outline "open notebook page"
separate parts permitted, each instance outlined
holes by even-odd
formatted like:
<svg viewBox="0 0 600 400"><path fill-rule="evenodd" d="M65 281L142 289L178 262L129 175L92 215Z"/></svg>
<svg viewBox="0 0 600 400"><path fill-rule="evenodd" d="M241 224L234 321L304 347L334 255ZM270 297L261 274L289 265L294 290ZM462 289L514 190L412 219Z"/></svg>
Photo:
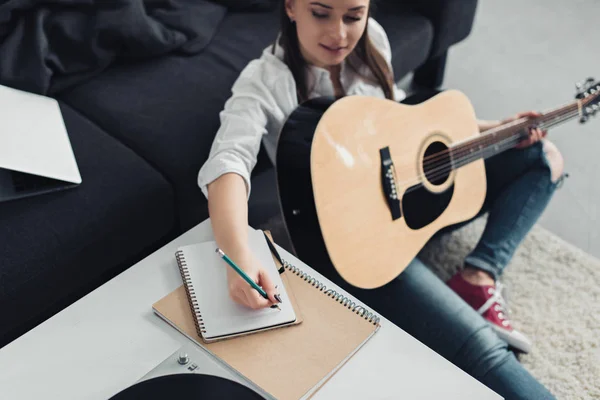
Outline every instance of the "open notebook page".
<svg viewBox="0 0 600 400"><path fill-rule="evenodd" d="M253 310L234 302L229 296L227 278L227 269L232 268L215 252L217 245L214 241L204 242L180 247L184 257L191 283L197 299L197 304L205 326L204 339L211 339L294 322L296 318L293 308L269 249L268 245L261 231L257 230L249 232L249 244L255 255L267 272L278 289L282 302L279 306L281 311L269 308L258 310Z"/></svg>

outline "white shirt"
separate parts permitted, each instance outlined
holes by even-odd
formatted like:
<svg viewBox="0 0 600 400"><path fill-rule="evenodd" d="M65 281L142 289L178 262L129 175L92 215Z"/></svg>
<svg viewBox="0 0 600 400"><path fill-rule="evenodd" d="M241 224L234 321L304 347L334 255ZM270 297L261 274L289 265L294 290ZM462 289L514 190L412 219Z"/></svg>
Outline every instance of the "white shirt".
<svg viewBox="0 0 600 400"><path fill-rule="evenodd" d="M238 173L246 183L248 198L251 190L250 175L256 163L261 143L264 139L265 149L271 160L275 164L277 141L280 132L287 119L298 106L295 81L291 72L283 60L284 50L277 44L274 55L270 44L263 52L260 58L250 61L232 86L232 96L228 99L220 116L221 125L212 144L209 157L198 173L198 184L204 195L208 198L207 185L225 173ZM365 79L351 68L345 62L341 64L340 81L346 95L363 95L379 97L386 97L380 86ZM307 79L308 97L334 96L335 92L328 70L310 65ZM388 37L379 23L370 17L368 25L370 39L386 60L391 71L391 49ZM406 94L394 84L394 96L396 101L404 100Z"/></svg>

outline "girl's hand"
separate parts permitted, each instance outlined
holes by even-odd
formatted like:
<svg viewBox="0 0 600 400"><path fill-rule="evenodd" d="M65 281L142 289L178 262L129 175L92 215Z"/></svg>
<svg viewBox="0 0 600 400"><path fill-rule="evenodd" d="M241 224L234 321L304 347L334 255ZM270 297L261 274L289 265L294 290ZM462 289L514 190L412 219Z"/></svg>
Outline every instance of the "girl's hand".
<svg viewBox="0 0 600 400"><path fill-rule="evenodd" d="M518 145L514 147L520 149L528 147L541 140L547 136L547 132L545 129L544 131L538 128L529 128L529 137L518 144ZM525 117L530 118L536 118L541 116L541 114L537 112L531 111L520 113L513 117L507 118L500 123L503 124Z"/></svg>
<svg viewBox="0 0 600 400"><path fill-rule="evenodd" d="M253 309L262 309L279 303L275 297L277 293L276 289L268 274L250 250L246 250L239 253L230 255L235 257L234 260L239 267L252 279L265 290L269 298L268 300L264 298L237 273L231 268L227 266L227 274L229 293L230 297L237 303Z"/></svg>

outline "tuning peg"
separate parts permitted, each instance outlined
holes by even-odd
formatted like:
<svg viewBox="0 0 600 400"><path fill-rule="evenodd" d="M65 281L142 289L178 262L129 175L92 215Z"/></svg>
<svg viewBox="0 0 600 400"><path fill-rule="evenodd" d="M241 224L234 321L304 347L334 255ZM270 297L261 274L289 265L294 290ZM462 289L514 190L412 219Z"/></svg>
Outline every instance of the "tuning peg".
<svg viewBox="0 0 600 400"><path fill-rule="evenodd" d="M593 81L594 83L594 78L590 77L585 80L577 83L576 82L575 86L577 90L581 90L582 88L585 90L592 87Z"/></svg>
<svg viewBox="0 0 600 400"><path fill-rule="evenodd" d="M594 79L590 77L585 82L585 86L586 90L591 88L593 87Z"/></svg>

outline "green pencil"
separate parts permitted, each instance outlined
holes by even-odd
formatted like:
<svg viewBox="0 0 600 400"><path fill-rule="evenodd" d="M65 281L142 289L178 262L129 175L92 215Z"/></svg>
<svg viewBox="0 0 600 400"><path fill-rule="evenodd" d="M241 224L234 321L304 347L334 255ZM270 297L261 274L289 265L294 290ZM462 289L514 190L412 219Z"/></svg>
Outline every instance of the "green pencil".
<svg viewBox="0 0 600 400"><path fill-rule="evenodd" d="M217 248L216 251L226 262L230 266L247 282L256 290L259 292L262 297L268 300L269 299L267 293L252 279L239 267L219 248ZM274 305L273 308L280 309L278 305Z"/></svg>

